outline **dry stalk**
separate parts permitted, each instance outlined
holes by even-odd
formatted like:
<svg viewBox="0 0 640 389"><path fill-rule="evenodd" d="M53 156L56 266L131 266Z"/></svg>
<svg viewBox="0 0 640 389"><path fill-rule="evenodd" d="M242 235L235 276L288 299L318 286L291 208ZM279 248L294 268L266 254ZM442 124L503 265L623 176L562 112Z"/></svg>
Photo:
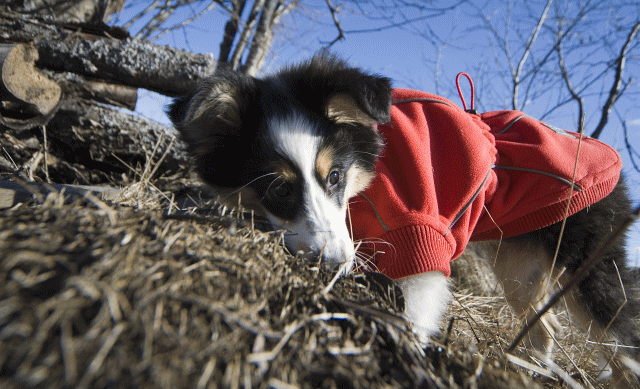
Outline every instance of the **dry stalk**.
<svg viewBox="0 0 640 389"><path fill-rule="evenodd" d="M51 183L51 178L50 180L49 172L48 147L47 136L46 125L42 126L43 139L44 161L44 170L46 179L48 183Z"/></svg>
<svg viewBox="0 0 640 389"><path fill-rule="evenodd" d="M546 277L542 295L547 296L551 284L550 281L554 271L561 244L568 215L573 195L577 171L577 167L579 158L584 129L581 123L579 134L578 144L575 157L570 190L563 218L559 235L548 276ZM582 124L584 120L584 114L581 122Z"/></svg>
<svg viewBox="0 0 640 389"><path fill-rule="evenodd" d="M284 335L274 348L271 351L254 353L247 355L247 362L257 363L269 361L273 360L280 352L295 333L306 325L307 323L315 321L344 320L355 321L355 318L349 314L343 313L331 313L327 312L327 313L316 314L306 319L291 323L286 327Z"/></svg>

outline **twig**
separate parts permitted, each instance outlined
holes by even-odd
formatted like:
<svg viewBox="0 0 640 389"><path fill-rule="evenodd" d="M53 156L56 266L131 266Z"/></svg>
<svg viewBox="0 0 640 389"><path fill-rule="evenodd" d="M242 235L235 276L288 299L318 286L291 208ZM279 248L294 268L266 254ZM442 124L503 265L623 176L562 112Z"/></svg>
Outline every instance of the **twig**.
<svg viewBox="0 0 640 389"><path fill-rule="evenodd" d="M48 145L47 138L46 125L43 125L42 128L43 137L44 159L44 170L46 179L48 183L51 183L51 179L50 179L48 167L49 163L48 160Z"/></svg>
<svg viewBox="0 0 640 389"><path fill-rule="evenodd" d="M337 281L341 276L346 275L353 264L353 261L346 261L342 263L341 263L336 273L332 279L329 283L323 290L323 294L328 294L329 292L333 287Z"/></svg>
<svg viewBox="0 0 640 389"><path fill-rule="evenodd" d="M589 382L588 378L584 372L569 355L565 349L555 336L553 330L549 328L545 321L541 321L540 323L556 345L557 345L567 359L573 366L580 375L585 383L592 389L594 388ZM534 350L536 356L545 362L549 368L566 382L573 388L575 387L571 384L576 382L563 370L558 366L549 358L539 351ZM578 385L579 389L583 386ZM567 381L568 378L571 382Z"/></svg>
<svg viewBox="0 0 640 389"><path fill-rule="evenodd" d="M315 321L344 320L356 321L351 315L344 313L331 313L327 312L327 313L316 314L304 320L289 324L286 328L285 334L272 350L267 352L261 352L249 354L246 359L249 362L257 363L264 361L272 361L280 352L295 333L309 323Z"/></svg>
<svg viewBox="0 0 640 389"><path fill-rule="evenodd" d="M552 372L539 366L533 364L515 356L511 354L505 354L507 361L523 368L531 371L538 374L555 380L555 378L552 373Z"/></svg>
<svg viewBox="0 0 640 389"><path fill-rule="evenodd" d="M482 327L477 322L472 316L470 311L460 300L456 295L455 293L451 293L454 298L467 314L469 319L474 323L476 327ZM474 329L474 326L469 325L469 329L470 328L472 333L475 338L477 343L480 343L480 340L476 333Z"/></svg>
<svg viewBox="0 0 640 389"><path fill-rule="evenodd" d="M640 32L640 22L637 22L633 27L630 32L625 43L622 48L620 54L616 60L617 64L614 81L605 104L602 109L602 113L600 121L591 136L592 137L597 139L600 135L607 123L611 111L614 105L621 95L621 90L622 80L628 52L631 47L636 35Z"/></svg>
<svg viewBox="0 0 640 389"><path fill-rule="evenodd" d="M634 155L636 158L640 158L640 154L634 149L629 140L628 133L628 129L626 121L622 117L616 108L614 111L618 117L623 128L624 140L626 148L629 154L630 159L633 166L636 171L640 172L640 166L635 162Z"/></svg>
<svg viewBox="0 0 640 389"><path fill-rule="evenodd" d="M531 52L532 47L537 38L539 33L547 18L548 12L552 4L553 0L548 0L547 4L542 13L535 28L532 30L531 36L526 45L525 50L513 74L512 106L514 110L518 108L517 102L518 96L518 88L520 84L521 78L521 74L525 63Z"/></svg>
<svg viewBox="0 0 640 389"><path fill-rule="evenodd" d="M500 238L498 239L498 243L497 247L495 251L495 255L493 260L493 264L494 268L495 268L497 261L498 255L503 239L503 232L499 225L496 223L485 204L483 204L485 211L489 217L492 222L493 223L500 233Z"/></svg>
<svg viewBox="0 0 640 389"><path fill-rule="evenodd" d="M21 170L17 165L11 156L6 150L4 147L2 149L3 151L7 156L13 165L14 165L16 172L15 172L16 174Z"/></svg>
<svg viewBox="0 0 640 389"><path fill-rule="evenodd" d="M622 303L618 308L615 314L604 329L602 331L599 337L595 343L600 345L603 344L604 340L608 330L618 316L623 307L628 303L628 301L625 288L617 265L614 260L613 264L615 268L621 288L624 299ZM586 359L589 359L594 349L592 349L587 355ZM602 367L604 369L608 364Z"/></svg>
<svg viewBox="0 0 640 389"><path fill-rule="evenodd" d="M564 381L570 388L575 389L583 389L585 388L570 376L567 372L562 369L555 363L551 360L547 358L542 358L543 356L539 351L535 353L538 354L538 358L544 359L544 362L550 370Z"/></svg>
<svg viewBox="0 0 640 389"><path fill-rule="evenodd" d="M571 99L575 100L578 104L579 112L578 112L580 120L578 127L582 136L583 132L585 120L584 105L583 98L576 92L571 82L564 59L563 51L562 46L562 41L559 37L558 42L556 47L558 55L558 60L561 73L571 97Z"/></svg>
<svg viewBox="0 0 640 389"><path fill-rule="evenodd" d="M332 4L331 0L326 0L327 7L329 8L335 26L338 31L338 35L335 39L328 43L325 47L327 49L331 48L334 44L341 40L345 39L344 31L342 27L341 23L338 17L339 8Z"/></svg>
<svg viewBox="0 0 640 389"><path fill-rule="evenodd" d="M122 333L127 327L127 323L120 323L113 327L113 328L103 343L102 346L91 362L85 374L80 381L78 385L79 388L88 388L92 379L98 374L99 370L103 365L104 361Z"/></svg>

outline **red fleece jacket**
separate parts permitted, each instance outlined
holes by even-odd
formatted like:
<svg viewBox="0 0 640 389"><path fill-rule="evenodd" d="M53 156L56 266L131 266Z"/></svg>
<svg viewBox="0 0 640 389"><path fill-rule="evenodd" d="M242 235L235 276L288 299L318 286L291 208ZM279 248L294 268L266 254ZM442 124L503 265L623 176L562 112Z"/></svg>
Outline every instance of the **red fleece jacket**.
<svg viewBox="0 0 640 389"><path fill-rule="evenodd" d="M576 155L580 144L577 170L569 215L605 197L612 191L618 180L622 165L620 157L613 148L594 139L574 133L560 130L517 111L500 111L477 114L467 113L445 98L413 90L395 89L392 96L391 123L378 127L386 142L386 147L376 166L376 177L368 189L351 201L350 208L354 240L364 240L363 249L373 255L372 261L378 270L395 279L430 271L440 271L450 276L450 261L461 254L470 240L484 240L517 235L544 227L562 220L570 193Z"/></svg>

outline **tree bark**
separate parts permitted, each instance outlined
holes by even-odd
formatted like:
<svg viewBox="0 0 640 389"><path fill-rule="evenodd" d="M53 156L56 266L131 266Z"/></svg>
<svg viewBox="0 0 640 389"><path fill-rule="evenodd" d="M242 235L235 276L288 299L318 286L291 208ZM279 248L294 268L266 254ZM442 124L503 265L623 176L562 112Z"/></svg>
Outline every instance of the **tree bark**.
<svg viewBox="0 0 640 389"><path fill-rule="evenodd" d="M195 54L165 46L159 46L146 42L129 38L121 40L103 36L92 35L74 31L59 25L45 23L38 19L0 9L0 41L9 42L32 42L37 49L40 58L36 64L41 68L75 73L83 76L101 79L130 86L143 88L170 96L185 94L193 91L198 79L211 75L215 70L215 62L212 55Z"/></svg>
<svg viewBox="0 0 640 389"><path fill-rule="evenodd" d="M173 129L139 116L125 113L108 105L134 109L139 87L172 96L192 92L199 79L214 73L213 56L194 54L129 38L118 39L111 36L123 37L123 32L104 25L65 24L42 15L22 14L0 6L0 64L8 64L11 72L2 67L3 75L13 80L1 96L0 119L7 113L20 117L24 112L13 100L23 105L30 103L34 112L50 112L46 121L25 123L20 132L7 131L7 127L17 129L0 120L0 142L4 152L0 165L0 170L7 172L24 171L30 180L72 184L94 185L106 183L124 185L141 179L141 175L155 173L154 184L165 189L170 188L176 177L189 177L189 161ZM34 83L41 86L40 91L31 95L24 93ZM57 94L45 93L56 88Z"/></svg>
<svg viewBox="0 0 640 389"><path fill-rule="evenodd" d="M75 98L80 98L86 100L92 100L104 104L135 110L137 99L137 88L111 83L97 79L88 79L74 73L44 70L43 72L49 77L57 82L62 89L65 100L69 100Z"/></svg>
<svg viewBox="0 0 640 389"><path fill-rule="evenodd" d="M70 35L61 40L42 39L34 43L41 55L39 65L53 70L73 72L85 76L100 78L130 86L143 88L170 96L186 94L194 90L198 80L213 73L215 64L212 55L194 54L164 46L157 46L146 42L130 39L123 41L102 38L94 40L82 35Z"/></svg>
<svg viewBox="0 0 640 389"><path fill-rule="evenodd" d="M145 118L81 100L67 102L61 106L57 114L47 126L47 132L50 144L58 143L58 148L65 149L77 155L84 153L90 155L90 160L119 165L120 169L126 170L125 166L113 158L116 156L127 162L132 159L137 159L155 154L162 155L177 134L174 129ZM181 147L175 147L165 161L169 164L187 163L187 156L181 151ZM84 159L79 156L78 160Z"/></svg>
<svg viewBox="0 0 640 389"><path fill-rule="evenodd" d="M190 177L189 164L184 145L178 140L174 129L145 118L131 114L86 100L77 98L63 101L55 115L44 128L39 127L20 133L19 137L14 137L9 133L0 131L0 141L7 157L12 163L0 165L0 170L14 172L18 169L24 170L28 179L54 182L64 184L94 185L107 183L121 185L138 181L145 171L156 168L157 176L153 178L155 185L168 189L163 186L169 176Z"/></svg>

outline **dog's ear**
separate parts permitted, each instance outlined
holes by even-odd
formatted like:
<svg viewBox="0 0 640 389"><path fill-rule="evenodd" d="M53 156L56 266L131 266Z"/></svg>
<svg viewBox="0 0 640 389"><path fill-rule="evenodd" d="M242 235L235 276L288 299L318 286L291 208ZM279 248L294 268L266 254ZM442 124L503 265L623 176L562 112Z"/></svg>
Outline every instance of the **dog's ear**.
<svg viewBox="0 0 640 389"><path fill-rule="evenodd" d="M349 66L345 61L323 50L309 61L283 72L284 79L290 83L291 89L306 107L321 106L328 117L339 122L359 122L366 125L377 123L386 124L390 119L391 95L392 87L390 79Z"/></svg>
<svg viewBox="0 0 640 389"><path fill-rule="evenodd" d="M242 115L246 108L248 95L247 90L251 90L252 79L234 74L223 74L203 81L199 84L195 93L175 99L167 110L167 114L180 134L181 139L187 144L187 150L195 160L196 169L205 181L214 186L231 187L240 185L239 178L227 167L243 163L244 154L241 139Z"/></svg>
<svg viewBox="0 0 640 389"><path fill-rule="evenodd" d="M223 75L204 80L199 84L195 93L175 99L169 107L167 114L189 147L189 151L196 155L207 152L213 137L227 136L237 133L242 124L240 113L243 105L242 83L232 79L233 75Z"/></svg>
<svg viewBox="0 0 640 389"><path fill-rule="evenodd" d="M377 119L371 116L361 109L356 100L351 96L345 93L339 93L329 98L325 108L326 112L326 116L337 123L360 123L370 127L374 125L381 119Z"/></svg>

